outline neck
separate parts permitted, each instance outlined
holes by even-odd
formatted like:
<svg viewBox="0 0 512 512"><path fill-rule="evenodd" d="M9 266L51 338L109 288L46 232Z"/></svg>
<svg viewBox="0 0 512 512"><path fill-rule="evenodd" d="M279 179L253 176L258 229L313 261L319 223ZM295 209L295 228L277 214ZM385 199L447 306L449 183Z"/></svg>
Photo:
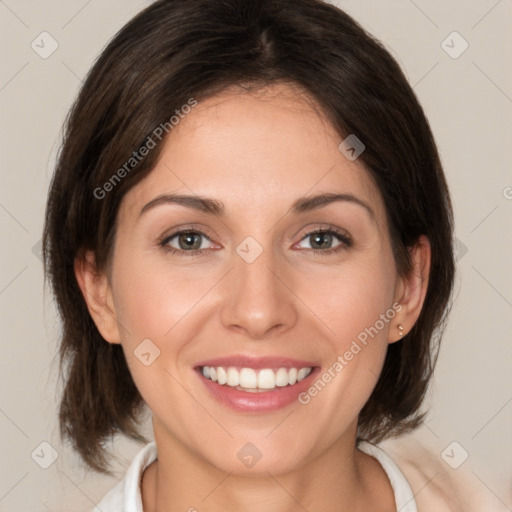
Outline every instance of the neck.
<svg viewBox="0 0 512 512"><path fill-rule="evenodd" d="M290 472L275 475L271 470L245 475L222 471L191 452L175 439L160 439L155 431L159 457L144 473L142 482L143 512L200 512L206 509L210 512L224 512L228 510L243 510L247 512L295 512L299 510L321 510L328 512L363 510L395 510L394 495L386 475L378 461L360 451L355 449L355 435L350 444L342 438L326 452Z"/></svg>

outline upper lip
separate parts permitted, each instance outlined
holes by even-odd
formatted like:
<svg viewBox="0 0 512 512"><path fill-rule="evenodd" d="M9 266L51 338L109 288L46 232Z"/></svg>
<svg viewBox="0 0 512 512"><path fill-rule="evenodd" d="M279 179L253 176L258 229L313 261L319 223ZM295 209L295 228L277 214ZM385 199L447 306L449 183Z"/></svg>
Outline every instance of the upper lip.
<svg viewBox="0 0 512 512"><path fill-rule="evenodd" d="M238 367L258 369L271 368L299 368L314 367L318 364L310 361L294 359L288 357L268 356L257 357L239 354L205 360L196 365L199 367L207 366L212 367Z"/></svg>

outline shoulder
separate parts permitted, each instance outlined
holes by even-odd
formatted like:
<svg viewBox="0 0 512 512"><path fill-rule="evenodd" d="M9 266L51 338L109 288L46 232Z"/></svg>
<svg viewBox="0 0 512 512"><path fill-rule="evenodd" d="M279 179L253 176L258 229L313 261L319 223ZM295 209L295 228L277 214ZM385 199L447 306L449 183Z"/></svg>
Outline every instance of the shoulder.
<svg viewBox="0 0 512 512"><path fill-rule="evenodd" d="M132 460L121 479L103 498L90 512L119 512L121 509L124 512L142 512L142 507L141 482L144 471L149 465L157 459L157 449L154 441L141 448Z"/></svg>
<svg viewBox="0 0 512 512"><path fill-rule="evenodd" d="M468 481L461 472L456 474L447 465L436 451L423 445L412 437L401 437L401 438L383 441L380 445L393 459L402 472L409 483L415 497L418 512L470 512L475 511L467 501L468 491Z"/></svg>

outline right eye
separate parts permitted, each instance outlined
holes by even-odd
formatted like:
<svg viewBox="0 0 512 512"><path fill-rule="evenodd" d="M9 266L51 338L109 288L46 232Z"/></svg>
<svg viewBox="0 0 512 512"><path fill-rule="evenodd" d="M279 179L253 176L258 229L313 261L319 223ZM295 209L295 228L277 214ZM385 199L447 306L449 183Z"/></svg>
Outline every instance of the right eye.
<svg viewBox="0 0 512 512"><path fill-rule="evenodd" d="M195 255L205 253L207 249L202 239L203 238L211 242L211 240L202 232L195 230L186 229L177 231L161 240L160 245L166 251L183 257L186 253L190 253L190 255Z"/></svg>

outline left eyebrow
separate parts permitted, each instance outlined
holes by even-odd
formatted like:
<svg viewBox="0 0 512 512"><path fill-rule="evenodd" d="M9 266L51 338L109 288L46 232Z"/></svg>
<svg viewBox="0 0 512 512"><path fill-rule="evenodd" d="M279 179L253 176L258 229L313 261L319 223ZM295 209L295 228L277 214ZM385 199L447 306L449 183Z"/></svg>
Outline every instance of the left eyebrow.
<svg viewBox="0 0 512 512"><path fill-rule="evenodd" d="M174 194L163 194L155 198L146 204L141 210L139 217L149 210L158 206L166 204L177 204L191 208L210 214L222 217L225 213L225 205L220 201L210 198L192 195ZM372 219L375 220L375 213L366 202L351 194L323 193L318 195L301 197L295 201L290 208L289 212L296 214L316 210L338 201L349 202L360 206L365 209Z"/></svg>
<svg viewBox="0 0 512 512"><path fill-rule="evenodd" d="M373 220L376 218L373 210L366 202L351 194L322 193L318 195L300 198L294 202L290 211L293 213L301 213L315 210L337 201L341 201L353 203L364 208Z"/></svg>

